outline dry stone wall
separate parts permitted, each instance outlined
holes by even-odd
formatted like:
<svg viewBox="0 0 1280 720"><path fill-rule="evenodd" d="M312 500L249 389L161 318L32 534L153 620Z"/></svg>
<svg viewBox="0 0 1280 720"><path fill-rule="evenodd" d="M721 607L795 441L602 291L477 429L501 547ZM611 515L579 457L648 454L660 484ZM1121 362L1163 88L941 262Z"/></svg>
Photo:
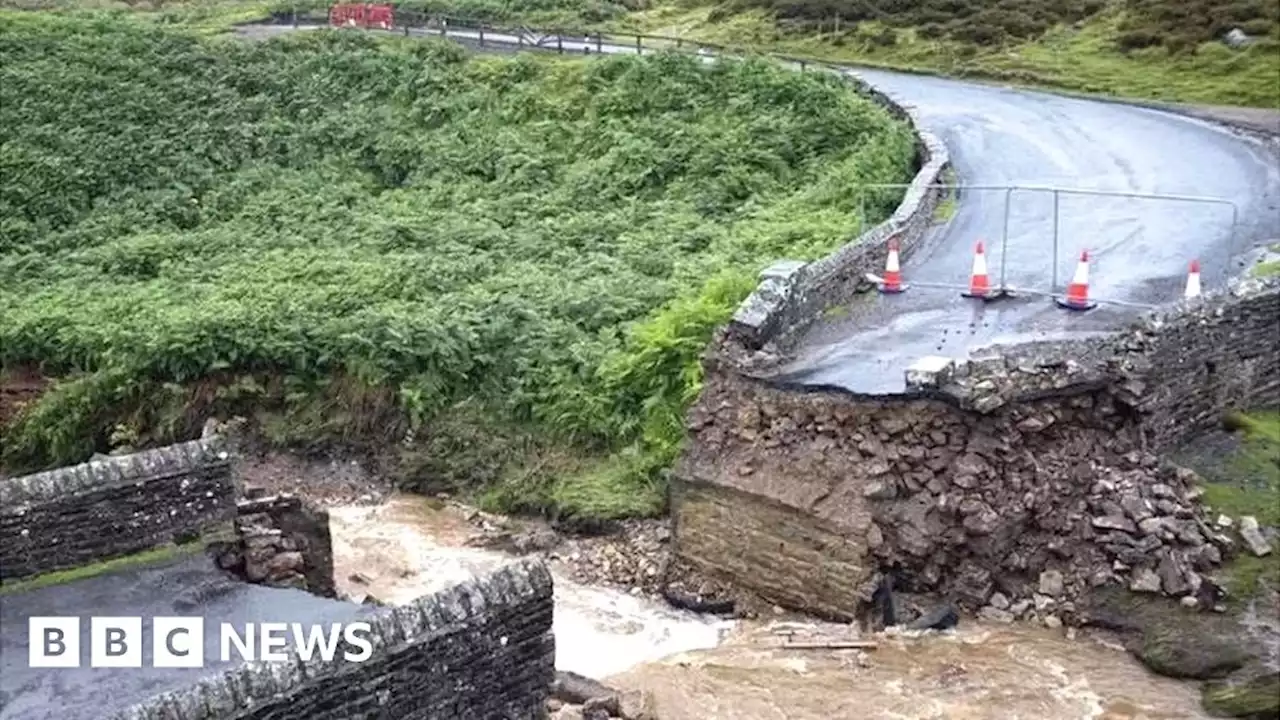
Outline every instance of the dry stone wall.
<svg viewBox="0 0 1280 720"><path fill-rule="evenodd" d="M769 348L776 352L784 351L804 329L827 308L846 303L868 284L864 277L867 272L882 272L890 239L898 239L902 261L910 257L929 226L943 191L938 186L950 157L945 145L938 137L923 129L911 108L859 78L853 71L839 70L840 74L852 82L859 93L878 103L896 117L910 124L918 135L917 160L919 167L898 208L892 216L827 256L811 263L788 260L779 261L764 271L757 289L738 307L721 340L739 344L746 352Z"/></svg>
<svg viewBox="0 0 1280 720"><path fill-rule="evenodd" d="M552 577L542 562L522 561L401 607L386 610L373 618L372 657L357 664L343 659L342 650L328 663L317 654L305 661L295 655L290 663L248 664L179 691L165 694L116 716L113 720L349 720L393 718L397 720L530 720L546 717L546 704L555 675L554 660Z"/></svg>
<svg viewBox="0 0 1280 720"><path fill-rule="evenodd" d="M111 457L70 467L0 481L0 580L17 579L124 556L170 543L189 540L231 526L237 493L227 453L215 441L195 441L135 454Z"/></svg>
<svg viewBox="0 0 1280 720"><path fill-rule="evenodd" d="M948 594L960 604L996 615L1055 614L1070 620L1078 599L1099 585L1124 584L1136 590L1211 602L1217 591L1207 577L1237 546L1203 518L1194 473L1164 464L1153 454L1216 422L1227 409L1280 405L1280 281L1250 280L1152 315L1125 332L1083 343L1046 343L997 349L963 362L931 357L908 371L907 395L874 398L826 390L775 386L745 374L732 340L714 345L706 360L707 382L689 417L690 443L673 476L677 565L783 606L852 619L885 570L897 569L915 591Z"/></svg>
<svg viewBox="0 0 1280 720"><path fill-rule="evenodd" d="M1041 343L994 348L971 360L926 359L906 371L906 384L911 393L940 395L964 408L984 412L1022 401L1104 387L1142 416L1142 439L1152 450L1165 450L1187 435L1219 423L1224 413L1233 409L1280 406L1280 278L1248 278L1230 284L1227 288L1150 314L1126 331L1084 342Z"/></svg>

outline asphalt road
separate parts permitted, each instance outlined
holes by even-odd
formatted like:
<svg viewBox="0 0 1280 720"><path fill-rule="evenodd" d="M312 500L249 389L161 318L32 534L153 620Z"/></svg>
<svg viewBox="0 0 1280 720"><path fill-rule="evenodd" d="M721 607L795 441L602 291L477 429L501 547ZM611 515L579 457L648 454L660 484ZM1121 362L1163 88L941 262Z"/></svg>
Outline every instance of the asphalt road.
<svg viewBox="0 0 1280 720"><path fill-rule="evenodd" d="M985 345L1086 336L1123 327L1151 307L1180 299L1191 259L1200 259L1205 290L1220 286L1240 270L1240 256L1263 242L1280 238L1280 168L1275 149L1208 123L1155 110L933 78L866 71L858 75L916 107L925 126L945 140L962 186L1038 186L1127 193L1211 197L1234 202L1241 223L1232 231L1233 208L1227 204L1065 193L1057 195L1056 249L1054 193L1016 189L1010 196L1006 241L1004 190L962 190L955 216L931 232L922 248L902 265L904 280L920 284L897 296L872 295L856 300L847 312L815 325L801 341L796 359L776 379L799 384L833 386L860 393L890 393L903 391L903 369L917 358L931 354L960 358ZM985 240L992 279L999 280L1003 266L1007 285L1022 291L1014 298L988 303L961 297L957 288L968 284L976 241ZM1103 302L1093 311L1078 314L1055 306L1050 295L1070 281L1082 249L1090 252L1090 295Z"/></svg>
<svg viewBox="0 0 1280 720"><path fill-rule="evenodd" d="M244 583L231 583L229 592L192 607L174 604L186 590L223 577L203 554L152 568L133 569L0 597L0 720L101 720L160 693L184 687L239 663L220 663L218 623L232 622L243 631L244 623L346 623L376 611L373 607L320 598L300 590L278 589ZM154 616L203 616L206 656L211 661L203 668L179 669L151 668L150 623ZM89 668L89 617L143 617L143 668ZM28 620L44 616L76 616L81 618L81 668L29 668Z"/></svg>
<svg viewBox="0 0 1280 720"><path fill-rule="evenodd" d="M924 126L945 140L962 187L956 211L903 264L904 279L912 285L904 295L861 297L842 313L830 313L802 336L792 362L774 373L773 379L792 384L836 387L859 393L895 393L904 390L903 371L915 359L933 354L960 358L991 344L1090 336L1122 328L1151 307L1176 301L1182 294L1189 262L1198 258L1206 291L1222 285L1240 269L1243 254L1280 236L1280 160L1276 145L1269 146L1207 122L1159 110L917 75L848 70L918 110ZM636 54L635 45L545 36L484 33L484 48L499 52L521 47L560 48L567 54ZM993 280L1015 290L1014 296L991 304L961 297L958 291L968 283L975 243L984 240ZM1102 304L1086 314L1057 308L1051 298L1069 282L1082 249L1090 252L1090 295ZM1218 203L1063 192L1058 194L1032 188L1210 198ZM448 30L448 38L474 47L481 42L477 30ZM248 35L281 33L278 29L240 31ZM1016 187L1014 191L976 189L981 186ZM441 35L438 30L412 32L414 36Z"/></svg>

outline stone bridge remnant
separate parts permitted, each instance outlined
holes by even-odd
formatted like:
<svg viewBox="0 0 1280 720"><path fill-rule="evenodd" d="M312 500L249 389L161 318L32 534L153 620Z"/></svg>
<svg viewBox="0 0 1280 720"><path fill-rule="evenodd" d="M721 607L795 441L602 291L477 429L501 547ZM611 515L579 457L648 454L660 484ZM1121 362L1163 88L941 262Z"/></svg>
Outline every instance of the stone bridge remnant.
<svg viewBox="0 0 1280 720"><path fill-rule="evenodd" d="M339 652L326 661L320 652L304 658L292 649L287 663L248 663L217 674L192 668L190 686L158 695L113 716L111 720L314 720L385 717L421 720L461 717L544 718L555 675L552 575L541 561L517 561L479 578L424 596L405 606L373 610L372 657L352 663ZM332 550L327 513L290 496L243 496L225 439L216 436L27 476L0 480L0 580L19 581L5 590L22 594L24 582L58 571L73 570L175 544L197 548L229 573L226 580L175 588L174 609L187 613L241 580L276 588L281 593L304 591L334 598ZM169 562L161 556L147 564Z"/></svg>
<svg viewBox="0 0 1280 720"><path fill-rule="evenodd" d="M707 355L705 389L689 415L690 443L672 478L676 565L787 607L850 620L868 599L882 569L898 568L916 590L947 594L972 610L991 603L998 609L1053 611L1070 618L1076 602L1092 588L1117 582L1143 592L1212 597L1206 577L1236 545L1205 520L1194 473L1162 463L1157 455L1194 432L1214 425L1232 408L1280 405L1280 280L1251 279L1151 315L1126 331L1083 343L1045 343L997 349L972 360L927 359L909 371L907 394L872 398L828 389L784 387L750 376L748 353L730 327L722 332Z"/></svg>
<svg viewBox="0 0 1280 720"><path fill-rule="evenodd" d="M230 530L239 492L233 479L229 454L218 442L193 441L129 455L118 456L26 476L0 481L0 580L14 580L118 558L172 543L182 543Z"/></svg>
<svg viewBox="0 0 1280 720"><path fill-rule="evenodd" d="M334 562L328 512L294 496L288 495L272 495L243 500L238 503L234 540L215 547L218 566L250 583L302 589L322 597L337 597L333 566Z"/></svg>
<svg viewBox="0 0 1280 720"><path fill-rule="evenodd" d="M236 668L178 691L166 693L116 716L110 720L340 720L377 717L429 720L444 718L538 718L546 716L546 704L555 676L554 657L552 577L544 563L520 560L496 571L373 616L373 656L365 662L325 661L318 654L283 665L255 663Z"/></svg>
<svg viewBox="0 0 1280 720"><path fill-rule="evenodd" d="M860 396L836 389L790 386L763 379L786 359L806 327L829 308L842 305L869 288L863 275L879 271L890 238L897 239L904 258L917 247L939 199L935 186L948 161L947 148L894 99L869 90L868 94L917 127L920 168L895 215L856 240L814 263L782 261L765 271L757 288L715 338L705 357L705 387L688 416L689 443L671 478L675 553L671 578L701 578L789 608L849 621L870 598L882 570L895 568L913 590L946 593L965 606L1018 616L1031 610L1071 617L1078 599L1093 587L1120 582L1138 591L1212 598L1206 577L1235 548L1232 540L1205 522L1193 473L1163 464L1156 455L1195 431L1213 426L1228 409L1280 404L1280 280L1247 280L1151 314L1130 329L1082 342L996 347L972 359L922 358L905 372L906 393L894 396Z"/></svg>

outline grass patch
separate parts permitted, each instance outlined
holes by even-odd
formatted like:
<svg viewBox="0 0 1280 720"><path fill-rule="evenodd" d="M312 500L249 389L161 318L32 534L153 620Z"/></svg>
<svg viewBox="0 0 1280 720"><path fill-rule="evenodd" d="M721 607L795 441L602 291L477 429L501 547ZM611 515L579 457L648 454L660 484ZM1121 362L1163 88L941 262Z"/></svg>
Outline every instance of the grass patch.
<svg viewBox="0 0 1280 720"><path fill-rule="evenodd" d="M51 572L17 580L8 580L0 584L0 596L16 594L46 587L64 584L125 570L146 568L169 564L179 559L195 555L203 551L206 546L204 539L187 543L163 546L133 554L69 569Z"/></svg>
<svg viewBox="0 0 1280 720"><path fill-rule="evenodd" d="M187 434L203 410L233 406L259 416L259 427L276 442L368 439L393 444L409 432L430 445L438 420L479 408L487 431L512 434L510 468L452 472L458 483L509 482L523 460L554 447L582 461L572 475L541 480L525 504L567 512L616 514L651 510L661 470L683 441L682 415L701 387L700 355L712 333L755 286L757 272L779 258L817 258L892 212L900 196L860 202L851 190L861 184L902 182L913 173L914 140L909 128L832 77L788 72L762 61L705 64L680 56L590 59L475 57L447 42L321 31L247 44L120 17L39 16L0 12L0 120L8 131L0 177L0 367L36 364L62 380L6 428L0 442L6 466L20 471L81 460L116 436L160 438Z"/></svg>
<svg viewBox="0 0 1280 720"><path fill-rule="evenodd" d="M1262 526L1280 527L1280 413L1271 412L1232 416L1228 422L1241 431L1241 440L1235 452L1216 468L1206 468L1203 473L1209 482L1204 485L1204 502L1216 512L1236 518L1252 514ZM1230 588L1238 597L1248 597L1262 587L1280 588L1280 556L1275 553L1259 559L1243 548L1225 569Z"/></svg>
<svg viewBox="0 0 1280 720"><path fill-rule="evenodd" d="M949 167L943 173L942 182L947 185L943 198L937 204L932 215L932 221L939 224L949 222L954 216L957 209L957 177L953 169Z"/></svg>
<svg viewBox="0 0 1280 720"><path fill-rule="evenodd" d="M1273 261L1269 262L1260 263L1253 268L1252 273L1258 277L1271 277L1280 275L1280 261Z"/></svg>

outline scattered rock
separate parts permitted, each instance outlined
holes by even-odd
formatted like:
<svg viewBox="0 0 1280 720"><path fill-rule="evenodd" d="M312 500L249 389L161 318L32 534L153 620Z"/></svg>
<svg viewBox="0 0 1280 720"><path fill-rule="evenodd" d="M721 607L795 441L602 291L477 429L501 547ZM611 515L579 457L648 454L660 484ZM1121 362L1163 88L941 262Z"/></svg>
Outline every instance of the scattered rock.
<svg viewBox="0 0 1280 720"><path fill-rule="evenodd" d="M655 699L651 692L635 690L621 693L619 697L619 715L625 720L658 720Z"/></svg>
<svg viewBox="0 0 1280 720"><path fill-rule="evenodd" d="M620 708L618 695L614 694L594 697L585 701L583 705L583 714L588 718L599 716L606 718L619 715L621 711Z"/></svg>
<svg viewBox="0 0 1280 720"><path fill-rule="evenodd" d="M874 481L867 484L863 491L863 496L869 499L876 500L891 500L897 497L897 491L896 484L892 479L886 480Z"/></svg>
<svg viewBox="0 0 1280 720"><path fill-rule="evenodd" d="M574 705L564 705L552 716L553 720L586 720L582 708Z"/></svg>
<svg viewBox="0 0 1280 720"><path fill-rule="evenodd" d="M1043 618L1043 622L1045 626L1051 629L1056 629L1061 628L1063 624L1061 619L1055 615L1048 615Z"/></svg>
<svg viewBox="0 0 1280 720"><path fill-rule="evenodd" d="M1185 595L1191 588L1186 576L1186 571L1173 553L1167 553L1162 557L1157 570L1160 580L1160 585L1164 592L1175 597Z"/></svg>
<svg viewBox="0 0 1280 720"><path fill-rule="evenodd" d="M558 699L569 705L585 705L589 700L598 699L602 702L612 702L616 707L617 701L617 693L611 688L595 680L576 673L565 671L557 671L551 687L551 697Z"/></svg>
<svg viewBox="0 0 1280 720"><path fill-rule="evenodd" d="M938 630L945 630L955 627L959 620L959 614L955 606L948 603L929 612L907 625L908 630L923 630L927 629Z"/></svg>
<svg viewBox="0 0 1280 720"><path fill-rule="evenodd" d="M1234 49L1240 49L1252 44L1253 39L1239 28L1233 28L1225 34L1223 38L1223 42L1230 47Z"/></svg>
<svg viewBox="0 0 1280 720"><path fill-rule="evenodd" d="M1024 599L1012 604L1009 609L1010 613L1019 618L1024 617L1030 610L1033 604L1031 600L1026 600Z"/></svg>
<svg viewBox="0 0 1280 720"><path fill-rule="evenodd" d="M1092 518L1092 524L1095 529L1114 530L1132 534L1137 531L1137 527L1134 522L1122 516L1102 516Z"/></svg>
<svg viewBox="0 0 1280 720"><path fill-rule="evenodd" d="M1003 593L997 592L992 594L989 600L990 606L999 610L1010 610L1010 601Z"/></svg>
<svg viewBox="0 0 1280 720"><path fill-rule="evenodd" d="M1159 593L1161 590L1161 580L1159 575L1154 571L1148 568L1141 568L1133 572L1129 588L1134 592L1149 593Z"/></svg>
<svg viewBox="0 0 1280 720"><path fill-rule="evenodd" d="M1056 598L1062 594L1064 589L1064 580L1061 572L1054 570L1048 570L1041 573L1039 577L1039 593Z"/></svg>
<svg viewBox="0 0 1280 720"><path fill-rule="evenodd" d="M1016 618L1011 612L988 605L981 610L979 614L982 619L999 623L1012 623Z"/></svg>
<svg viewBox="0 0 1280 720"><path fill-rule="evenodd" d="M1272 550L1271 546L1263 536L1256 518L1252 516L1242 516L1240 520L1239 535L1254 555L1261 557L1270 554Z"/></svg>
<svg viewBox="0 0 1280 720"><path fill-rule="evenodd" d="M1196 632L1190 628L1173 623L1147 629L1143 636L1138 657L1153 671L1171 678L1203 680L1221 678L1244 666L1252 657L1231 638L1208 632Z"/></svg>

